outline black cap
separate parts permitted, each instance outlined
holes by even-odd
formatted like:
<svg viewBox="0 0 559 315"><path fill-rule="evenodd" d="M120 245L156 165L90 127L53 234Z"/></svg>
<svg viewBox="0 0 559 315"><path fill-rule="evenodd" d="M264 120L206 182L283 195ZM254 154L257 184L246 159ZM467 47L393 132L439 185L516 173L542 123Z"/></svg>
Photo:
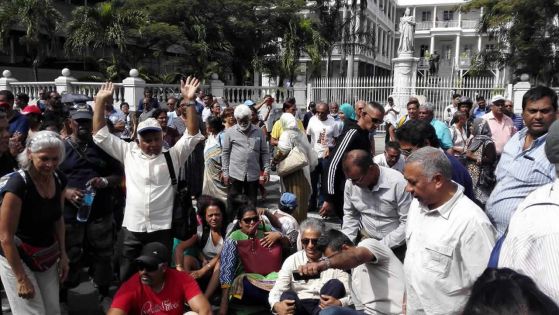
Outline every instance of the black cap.
<svg viewBox="0 0 559 315"><path fill-rule="evenodd" d="M84 103L80 104L77 104L70 112L71 118L75 120L80 119L87 119L91 120L93 118L93 114L91 109L89 105L88 105Z"/></svg>
<svg viewBox="0 0 559 315"><path fill-rule="evenodd" d="M161 243L157 242L153 242L145 245L142 250L141 255L134 262L143 264L155 267L162 263L167 262L170 256L169 251L166 246Z"/></svg>

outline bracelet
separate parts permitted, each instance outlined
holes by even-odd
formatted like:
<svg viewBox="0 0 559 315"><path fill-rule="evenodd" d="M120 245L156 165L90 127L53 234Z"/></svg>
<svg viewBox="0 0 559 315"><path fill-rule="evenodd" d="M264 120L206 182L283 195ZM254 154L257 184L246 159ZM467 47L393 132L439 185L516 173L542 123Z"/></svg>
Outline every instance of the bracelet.
<svg viewBox="0 0 559 315"><path fill-rule="evenodd" d="M101 177L101 180L104 186L104 187L108 187L109 182L107 178L105 177Z"/></svg>

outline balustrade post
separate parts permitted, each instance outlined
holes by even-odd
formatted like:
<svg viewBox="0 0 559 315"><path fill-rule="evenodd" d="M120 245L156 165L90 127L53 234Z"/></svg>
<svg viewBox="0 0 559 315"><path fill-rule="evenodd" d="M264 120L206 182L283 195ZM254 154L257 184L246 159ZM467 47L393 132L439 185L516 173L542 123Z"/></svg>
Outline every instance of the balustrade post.
<svg viewBox="0 0 559 315"><path fill-rule="evenodd" d="M68 68L64 68L61 72L61 76L57 77L54 81L55 82L56 90L59 94L69 93L73 93L74 89L71 83L79 81L75 78L71 76L71 72Z"/></svg>
<svg viewBox="0 0 559 315"><path fill-rule="evenodd" d="M210 84L210 93L215 97L224 97L224 88L225 84L221 81L216 73L212 73L211 75Z"/></svg>
<svg viewBox="0 0 559 315"><path fill-rule="evenodd" d="M17 82L18 80L12 77L12 74L10 70L4 70L0 79L0 90L9 90L11 91L12 89L10 84L13 82Z"/></svg>
<svg viewBox="0 0 559 315"><path fill-rule="evenodd" d="M307 108L307 87L304 81L304 77L300 75L299 74L296 78L296 82L293 86L294 96L298 108L304 110Z"/></svg>
<svg viewBox="0 0 559 315"><path fill-rule="evenodd" d="M513 90L513 104L514 108L513 109L514 113L518 113L517 114L522 112L522 100L524 95L531 87L529 80L530 79L529 75L525 73L520 76L520 81L514 85Z"/></svg>
<svg viewBox="0 0 559 315"><path fill-rule="evenodd" d="M139 77L139 73L137 69L131 69L127 78L122 81L122 84L124 88L124 96L123 101L127 102L130 106L130 112L135 113L140 100L143 98L143 95L146 84L144 80Z"/></svg>

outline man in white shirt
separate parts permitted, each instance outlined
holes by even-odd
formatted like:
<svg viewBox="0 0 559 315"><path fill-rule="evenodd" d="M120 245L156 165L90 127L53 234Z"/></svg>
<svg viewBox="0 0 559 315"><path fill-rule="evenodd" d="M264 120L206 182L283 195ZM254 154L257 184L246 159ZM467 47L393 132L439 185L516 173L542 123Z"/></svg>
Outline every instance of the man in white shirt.
<svg viewBox="0 0 559 315"><path fill-rule="evenodd" d="M317 208L317 198L319 198L320 190L318 186L325 164L330 153L330 150L334 148L336 144L336 140L339 136L341 132L340 125L329 114L329 109L327 104L323 102L319 102L316 106L316 113L309 121L306 132L314 150L317 154L318 160L318 165L311 174L311 179L312 193L310 198L308 212L314 212Z"/></svg>
<svg viewBox="0 0 559 315"><path fill-rule="evenodd" d="M124 218L122 225L124 237L120 276L120 280L124 281L130 277L134 271L132 267L134 259L138 257L143 246L147 243L157 241L163 243L171 250L172 242L171 227L174 193L166 160L162 151L163 141L160 124L153 118L148 118L137 126L138 138L137 142L126 142L109 133L103 114L103 104L112 97L114 89L112 83L106 83L99 91L96 98L93 122L93 133L95 143L102 149L114 158L124 164L127 191ZM199 81L195 78L189 78L181 82L181 92L184 98L190 102L187 124L187 131L169 152L176 175L179 169L185 162L197 143L205 138L198 132L198 118L193 101L196 89L199 85Z"/></svg>
<svg viewBox="0 0 559 315"><path fill-rule="evenodd" d="M377 165L393 169L403 174L403 170L405 162L401 156L401 152L399 142L395 141L390 141L385 144L385 149L384 153L375 156L373 160Z"/></svg>
<svg viewBox="0 0 559 315"><path fill-rule="evenodd" d="M301 241L303 249L287 258L278 273L278 277L269 295L269 301L272 311L280 315L315 315L326 306L347 306L350 302L349 293L349 276L345 271L338 269L332 269L322 272L318 278L310 279L294 279L300 267L311 262L318 262L323 256L322 250L318 246L319 238L325 233L325 223L318 219L311 218L302 222L300 227Z"/></svg>
<svg viewBox="0 0 559 315"><path fill-rule="evenodd" d="M343 170L347 179L344 192L344 210L342 230L354 243L358 237L375 239L392 249L397 257L403 260L405 253L405 233L407 216L412 197L406 190L406 182L402 174L394 170L376 165L372 160L368 152L364 150L352 150L346 154L343 164Z"/></svg>
<svg viewBox="0 0 559 315"><path fill-rule="evenodd" d="M404 176L408 182L407 189L414 197L408 213L406 235L407 249L404 267L406 279L407 314L460 314L467 301L473 283L486 268L495 240L496 231L485 214L476 204L463 194L463 188L452 181L452 167L447 157L441 150L430 147L424 147L412 153L407 160L404 169Z"/></svg>
<svg viewBox="0 0 559 315"><path fill-rule="evenodd" d="M531 193L527 197L517 208L510 221L507 234L502 246L498 264L499 268L509 268L531 277L542 291L559 304L559 252L556 247L559 242L559 227L557 223L559 219L559 121L555 121L549 129L545 146L545 152L549 162L555 164L556 178L554 182L542 186Z"/></svg>
<svg viewBox="0 0 559 315"><path fill-rule="evenodd" d="M453 94L451 104L445 107L443 115L444 115L444 120L448 127L449 126L450 126L454 114L458 109L458 102L460 101L461 95L459 94Z"/></svg>
<svg viewBox="0 0 559 315"><path fill-rule="evenodd" d="M345 270L352 268L350 283L350 291L355 310L345 307L336 306L327 308L321 311L320 315L350 315L369 314L373 315L390 314L402 314L402 307L405 289L405 277L402 263L387 246L374 239L365 239L356 246L351 242L347 236L338 230L333 229L326 232L325 237L319 242L319 246L325 246L324 255L328 258L316 263L309 263L299 268L300 273L304 275L314 275L329 269L334 268Z"/></svg>

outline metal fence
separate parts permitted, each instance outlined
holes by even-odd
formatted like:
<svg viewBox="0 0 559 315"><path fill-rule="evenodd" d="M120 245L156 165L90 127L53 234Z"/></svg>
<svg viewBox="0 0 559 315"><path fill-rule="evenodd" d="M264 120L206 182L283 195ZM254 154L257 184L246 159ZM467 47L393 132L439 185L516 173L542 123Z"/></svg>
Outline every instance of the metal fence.
<svg viewBox="0 0 559 315"><path fill-rule="evenodd" d="M353 104L358 100L374 101L384 105L389 97L394 91L394 86L393 77L386 77L361 77L348 80L347 78L322 78L316 79L308 86L310 101L321 101ZM411 95L421 96L425 97L426 101L434 103L437 117L439 117L446 106L450 104L453 94L456 93L470 98L475 101L477 96L482 96L488 99L498 94L503 95L505 92L505 87L497 84L495 78L485 77L448 78L432 76L421 77L416 80L415 85L407 89L404 93ZM406 104L398 104L402 108Z"/></svg>

